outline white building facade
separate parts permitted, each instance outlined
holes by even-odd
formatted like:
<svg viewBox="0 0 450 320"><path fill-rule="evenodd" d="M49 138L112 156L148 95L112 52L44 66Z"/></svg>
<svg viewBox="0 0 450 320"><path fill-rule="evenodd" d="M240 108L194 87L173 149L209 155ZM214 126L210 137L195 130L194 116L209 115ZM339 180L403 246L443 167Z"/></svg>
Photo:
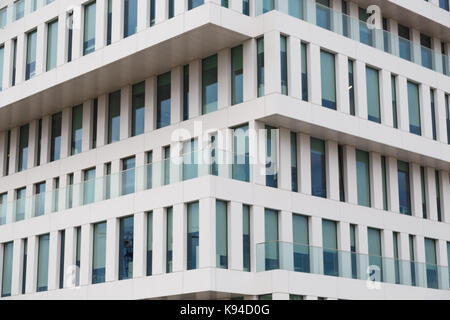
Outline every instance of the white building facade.
<svg viewBox="0 0 450 320"><path fill-rule="evenodd" d="M448 0L227 0L0 0L0 291L2 299L280 299L450 299L450 16Z"/></svg>

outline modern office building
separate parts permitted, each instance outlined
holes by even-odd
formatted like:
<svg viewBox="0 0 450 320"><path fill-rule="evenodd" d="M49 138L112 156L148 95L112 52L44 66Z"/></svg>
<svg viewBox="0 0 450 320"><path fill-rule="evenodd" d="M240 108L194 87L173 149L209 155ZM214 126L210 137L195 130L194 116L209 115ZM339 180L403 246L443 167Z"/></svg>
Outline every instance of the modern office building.
<svg viewBox="0 0 450 320"><path fill-rule="evenodd" d="M5 299L450 299L450 58L450 23L449 0L59 0L0 0L0 294Z"/></svg>

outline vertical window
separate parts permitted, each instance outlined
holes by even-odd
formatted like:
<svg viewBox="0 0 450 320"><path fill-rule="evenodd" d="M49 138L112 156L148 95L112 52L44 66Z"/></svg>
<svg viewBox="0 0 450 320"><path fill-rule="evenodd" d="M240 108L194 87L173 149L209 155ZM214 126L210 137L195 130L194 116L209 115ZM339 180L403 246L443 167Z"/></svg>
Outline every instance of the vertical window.
<svg viewBox="0 0 450 320"><path fill-rule="evenodd" d="M294 192L298 192L298 168L297 147L297 135L295 132L291 132L290 135L290 142L291 162L291 190Z"/></svg>
<svg viewBox="0 0 450 320"><path fill-rule="evenodd" d="M303 101L307 101L309 100L308 93L308 65L307 48L307 44L305 43L301 43L301 70L302 76L301 74L302 92L302 99Z"/></svg>
<svg viewBox="0 0 450 320"><path fill-rule="evenodd" d="M105 200L107 200L111 198L111 163L107 163L106 165L105 163Z"/></svg>
<svg viewBox="0 0 450 320"><path fill-rule="evenodd" d="M174 17L174 0L169 0L168 3L168 18L170 19Z"/></svg>
<svg viewBox="0 0 450 320"><path fill-rule="evenodd" d="M34 194L34 199L33 203L34 207L34 216L41 216L45 214L45 196L46 184L47 183L43 182L41 183L35 184L34 189L35 187Z"/></svg>
<svg viewBox="0 0 450 320"><path fill-rule="evenodd" d="M199 265L199 202L194 202L187 205L187 269L190 270L197 269Z"/></svg>
<svg viewBox="0 0 450 320"><path fill-rule="evenodd" d="M7 193L2 193L4 194L0 194L0 225L2 225L6 224L7 212Z"/></svg>
<svg viewBox="0 0 450 320"><path fill-rule="evenodd" d="M183 68L183 119L184 121L189 119L189 65L185 65Z"/></svg>
<svg viewBox="0 0 450 320"><path fill-rule="evenodd" d="M27 124L28 125L21 126L19 136L20 134L19 141L19 153L18 166L18 170L19 172L27 169L28 157L29 129L29 125Z"/></svg>
<svg viewBox="0 0 450 320"><path fill-rule="evenodd" d="M345 196L345 192L344 173L344 152L343 147L342 145L338 145L338 156L339 176L339 188L340 200L341 202L345 202L346 197Z"/></svg>
<svg viewBox="0 0 450 320"><path fill-rule="evenodd" d="M343 24L343 35L346 37L350 37L350 32L349 7L348 3L346 0L342 0L342 10L343 16L342 14Z"/></svg>
<svg viewBox="0 0 450 320"><path fill-rule="evenodd" d="M172 272L173 252L173 207L169 207L167 208L166 209L166 273L170 273Z"/></svg>
<svg viewBox="0 0 450 320"><path fill-rule="evenodd" d="M356 233L356 225L352 224L350 224L350 242L351 262L352 278L357 280L358 276L357 264L357 260Z"/></svg>
<svg viewBox="0 0 450 320"><path fill-rule="evenodd" d="M74 181L74 174L72 173L67 175L69 176L67 177L68 181L68 185L66 189L66 194L67 200L66 198L67 203L66 208L69 209L73 207L73 191L74 185L73 187Z"/></svg>
<svg viewBox="0 0 450 320"><path fill-rule="evenodd" d="M135 192L135 165L136 161L135 157L128 157L130 158L123 159L122 162L121 184L121 190L122 190L121 194L124 195L130 194Z"/></svg>
<svg viewBox="0 0 450 320"><path fill-rule="evenodd" d="M42 119L39 119L38 122L38 133L37 142L36 161L36 166L39 166L41 161L41 154L42 136Z"/></svg>
<svg viewBox="0 0 450 320"><path fill-rule="evenodd" d="M331 15L330 4L330 0L317 0L316 3L316 24L321 27L326 29L331 30Z"/></svg>
<svg viewBox="0 0 450 320"><path fill-rule="evenodd" d="M6 26L7 14L7 7L3 7L5 8L0 9L0 28L4 28Z"/></svg>
<svg viewBox="0 0 450 320"><path fill-rule="evenodd" d="M37 292L48 291L48 274L49 252L49 234L45 234L38 237L38 254L37 277Z"/></svg>
<svg viewBox="0 0 450 320"><path fill-rule="evenodd" d="M421 58L422 66L426 67L427 68L432 69L432 56L433 52L431 48L431 37L421 33L420 36L420 40L421 48L420 46L421 52Z"/></svg>
<svg viewBox="0 0 450 320"><path fill-rule="evenodd" d="M72 108L72 115L71 138L71 155L75 155L82 152L82 134L83 128L82 130L83 120L83 105L79 105Z"/></svg>
<svg viewBox="0 0 450 320"><path fill-rule="evenodd" d="M170 168L171 164L170 155L170 146L167 146L163 148L163 164L164 170L163 175L163 184L166 185L170 184Z"/></svg>
<svg viewBox="0 0 450 320"><path fill-rule="evenodd" d="M96 174L96 170L95 168L91 168L84 171L83 176L83 204L85 205L89 204L94 203L95 199L95 187L96 179L95 181Z"/></svg>
<svg viewBox="0 0 450 320"><path fill-rule="evenodd" d="M232 173L233 179L249 182L250 180L249 147L249 139L248 124L241 126L233 129L233 160Z"/></svg>
<svg viewBox="0 0 450 320"><path fill-rule="evenodd" d="M54 212L58 211L59 205L59 177L55 178L54 179L54 189L52 193L52 212Z"/></svg>
<svg viewBox="0 0 450 320"><path fill-rule="evenodd" d="M447 134L448 144L450 144L450 95L446 94L448 95L445 95L445 99L446 113L446 118L447 130Z"/></svg>
<svg viewBox="0 0 450 320"><path fill-rule="evenodd" d="M355 97L354 78L354 61L352 60L348 60L348 64L349 84L349 88L348 86L349 94L350 114L354 116L355 114Z"/></svg>
<svg viewBox="0 0 450 320"><path fill-rule="evenodd" d="M413 235L409 235L409 246L410 258L411 278L411 284L412 286L416 286L417 285L416 278L416 271L415 254L414 237Z"/></svg>
<svg viewBox="0 0 450 320"><path fill-rule="evenodd" d="M232 90L232 105L238 104L243 102L243 46L241 45L231 49L231 64L232 84L231 82Z"/></svg>
<svg viewBox="0 0 450 320"><path fill-rule="evenodd" d="M26 290L26 283L27 265L27 259L28 253L27 255L28 245L28 240L26 239L23 240L24 244L23 254L22 273L22 286L21 290L22 294L25 294Z"/></svg>
<svg viewBox="0 0 450 320"><path fill-rule="evenodd" d="M435 170L435 174L436 192L437 212L438 217L438 221L442 222L441 201L440 198L441 197L440 192L440 178L439 171L437 170Z"/></svg>
<svg viewBox="0 0 450 320"><path fill-rule="evenodd" d="M58 29L58 19L47 24L47 48L46 67L46 71L52 70L56 67L57 59L57 51Z"/></svg>
<svg viewBox="0 0 450 320"><path fill-rule="evenodd" d="M218 63L217 54L209 57L202 60L202 113L206 114L217 110L218 104Z"/></svg>
<svg viewBox="0 0 450 320"><path fill-rule="evenodd" d="M369 67L366 67L366 77L367 93L368 115L368 120L379 123L381 123L380 104L380 100L379 77L379 71Z"/></svg>
<svg viewBox="0 0 450 320"><path fill-rule="evenodd" d="M325 152L325 142L322 140L311 138L311 177L312 195L325 198L327 197L326 186L326 175Z"/></svg>
<svg viewBox="0 0 450 320"><path fill-rule="evenodd" d="M51 141L51 160L52 162L60 159L61 143L61 139L62 119L62 112L52 115Z"/></svg>
<svg viewBox="0 0 450 320"><path fill-rule="evenodd" d="M6 160L4 175L6 175L6 177L9 173L9 161L11 153L10 151L11 141L11 130L8 130L7 135L7 140L6 153L6 157L5 162Z"/></svg>
<svg viewBox="0 0 450 320"><path fill-rule="evenodd" d="M33 77L36 73L36 50L37 30L30 32L27 35L27 48L26 63L26 67L25 80L27 80Z"/></svg>
<svg viewBox="0 0 450 320"><path fill-rule="evenodd" d="M153 212L151 211L147 213L147 244L146 248L147 252L146 261L146 275L151 277L152 273L152 267L153 257L152 253L153 249Z"/></svg>
<svg viewBox="0 0 450 320"><path fill-rule="evenodd" d="M155 16L156 12L155 1L157 0L150 0L150 26L153 26L155 23Z"/></svg>
<svg viewBox="0 0 450 320"><path fill-rule="evenodd" d="M81 230L82 232L81 226L75 228L76 230L76 248L75 263L78 269L77 272L76 284L78 287L79 283L79 272L81 264Z"/></svg>
<svg viewBox="0 0 450 320"><path fill-rule="evenodd" d="M374 42L372 30L367 27L367 21L368 23L370 17L366 10L367 9L359 8L359 21L360 19L359 26L359 37L360 42L367 45L372 46L374 45Z"/></svg>
<svg viewBox="0 0 450 320"><path fill-rule="evenodd" d="M11 242L3 244L3 255L2 276L1 297L7 297L11 296L12 276L13 254L13 242Z"/></svg>
<svg viewBox="0 0 450 320"><path fill-rule="evenodd" d="M184 142L182 150L183 164L182 170L183 174L183 180L187 180L192 179L198 177L198 139L191 139L191 140Z"/></svg>
<svg viewBox="0 0 450 320"><path fill-rule="evenodd" d="M199 6L204 4L204 0L188 0L188 10L194 9L195 8Z"/></svg>
<svg viewBox="0 0 450 320"><path fill-rule="evenodd" d="M297 0L288 0L288 11L289 15L293 16L299 19L304 19L303 8L303 1Z"/></svg>
<svg viewBox="0 0 450 320"><path fill-rule="evenodd" d="M436 247L436 241L433 239L425 238L425 243L426 265L426 271L427 287L430 288L438 289L438 272L437 268Z"/></svg>
<svg viewBox="0 0 450 320"><path fill-rule="evenodd" d="M84 6L84 30L83 51L83 55L86 55L90 53L95 51L95 44L96 22L96 1L88 4Z"/></svg>
<svg viewBox="0 0 450 320"><path fill-rule="evenodd" d="M141 82L132 86L132 136L136 136L144 133L145 109L145 82Z"/></svg>
<svg viewBox="0 0 450 320"><path fill-rule="evenodd" d="M420 111L419 92L419 88L417 84L408 81L407 88L408 86L408 100L409 114L410 132L417 135L421 135L421 126Z"/></svg>
<svg viewBox="0 0 450 320"><path fill-rule="evenodd" d="M243 271L250 272L251 262L250 250L251 246L250 241L250 206L244 204L243 207Z"/></svg>
<svg viewBox="0 0 450 320"><path fill-rule="evenodd" d="M229 6L228 0L221 0L221 5L224 7L228 8Z"/></svg>
<svg viewBox="0 0 450 320"><path fill-rule="evenodd" d="M378 229L368 228L368 240L369 262L369 266L375 267L375 280L382 281L382 258L381 235L381 231Z"/></svg>
<svg viewBox="0 0 450 320"><path fill-rule="evenodd" d="M370 207L371 205L371 201L370 178L370 172L369 153L361 150L356 150L356 163L357 179L358 201L358 205Z"/></svg>
<svg viewBox="0 0 450 320"><path fill-rule="evenodd" d="M121 105L120 107L121 94L120 90L109 94L108 118L108 143L112 143L120 140L120 111Z"/></svg>
<svg viewBox="0 0 450 320"><path fill-rule="evenodd" d="M279 261L278 226L278 212L274 210L269 209L265 209L265 270L267 271L277 269L279 268Z"/></svg>
<svg viewBox="0 0 450 320"><path fill-rule="evenodd" d="M12 70L12 77L11 86L15 86L16 82L16 78L17 62L17 38L16 38L12 40L13 61Z"/></svg>
<svg viewBox="0 0 450 320"><path fill-rule="evenodd" d="M396 82L396 78L395 76L391 76L391 85L392 99L392 103L393 121L393 126L394 128L398 128L398 122L397 103L397 97Z"/></svg>
<svg viewBox="0 0 450 320"><path fill-rule="evenodd" d="M411 215L411 206L410 187L409 168L409 164L405 162L398 161L398 175L399 197L400 213L402 214Z"/></svg>
<svg viewBox="0 0 450 320"><path fill-rule="evenodd" d="M4 56L4 46L0 46L0 80L1 78L0 85L0 91L2 91L3 76L3 72Z"/></svg>
<svg viewBox="0 0 450 320"><path fill-rule="evenodd" d="M133 254L134 232L134 222L133 215L129 217L121 218L120 221L120 227L119 250L119 280L129 279L133 278Z"/></svg>
<svg viewBox="0 0 450 320"><path fill-rule="evenodd" d="M422 165L420 168L421 182L421 188L422 202L423 218L426 219L427 219L427 207L426 192L425 169Z"/></svg>
<svg viewBox="0 0 450 320"><path fill-rule="evenodd" d="M281 58L281 93L285 95L288 95L288 69L287 48L287 37L285 36L280 36L280 46L281 50L280 54Z"/></svg>
<svg viewBox="0 0 450 320"><path fill-rule="evenodd" d="M332 109L336 110L336 87L335 64L335 55L321 50L321 77L322 99L322 106Z"/></svg>
<svg viewBox="0 0 450 320"><path fill-rule="evenodd" d="M387 173L386 162L386 158L385 156L381 156L382 182L382 186L383 204L383 208L386 212L388 209L388 205L387 186Z"/></svg>
<svg viewBox="0 0 450 320"><path fill-rule="evenodd" d="M146 153L146 167L145 169L146 173L146 189L151 189L153 185L153 153L154 152L150 151Z"/></svg>
<svg viewBox="0 0 450 320"><path fill-rule="evenodd" d="M449 11L450 9L450 4L449 0L439 0L439 7L445 10Z"/></svg>
<svg viewBox="0 0 450 320"><path fill-rule="evenodd" d="M243 0L243 14L249 16L250 14L250 5L249 0Z"/></svg>
<svg viewBox="0 0 450 320"><path fill-rule="evenodd" d="M67 62L71 62L72 60L73 39L73 12L70 12L67 17L68 33L68 38L67 43L68 47L67 54Z"/></svg>
<svg viewBox="0 0 450 320"><path fill-rule="evenodd" d="M24 187L25 188L16 189L15 194L16 192L15 211L15 221L19 221L24 220L25 216L26 194L26 188Z"/></svg>
<svg viewBox="0 0 450 320"><path fill-rule="evenodd" d="M216 203L216 267L221 268L228 269L228 238L227 234L228 230L227 217L228 213L227 212L227 202L217 200Z"/></svg>
<svg viewBox="0 0 450 320"><path fill-rule="evenodd" d="M264 45L264 37L262 37L257 39L257 83L258 97L264 96L265 90L265 70Z"/></svg>
<svg viewBox="0 0 450 320"><path fill-rule="evenodd" d="M93 149L95 149L97 146L97 130L98 112L98 100L96 97L93 101L93 111L92 115L93 117L92 124L93 122L92 131L92 140L91 144Z"/></svg>
<svg viewBox="0 0 450 320"><path fill-rule="evenodd" d="M61 230L59 233L60 244L60 248L59 253L60 253L59 262L59 289L65 288L64 287L64 271L65 251L65 230Z"/></svg>
<svg viewBox="0 0 450 320"><path fill-rule="evenodd" d="M398 245L399 239L399 233L397 232L393 232L393 246L394 260L395 282L396 284L400 284L400 269L399 250L399 243Z"/></svg>
<svg viewBox="0 0 450 320"><path fill-rule="evenodd" d="M102 283L105 282L106 260L106 242L107 226L106 222L102 222L94 225L93 246L92 279L92 284Z"/></svg>
<svg viewBox="0 0 450 320"><path fill-rule="evenodd" d="M400 57L407 60L411 61L411 50L410 33L410 29L400 24L398 24L399 45L399 47Z"/></svg>
<svg viewBox="0 0 450 320"><path fill-rule="evenodd" d="M158 76L157 81L157 129L162 128L170 125L171 117L171 72L166 73Z"/></svg>
<svg viewBox="0 0 450 320"><path fill-rule="evenodd" d="M106 45L110 45L111 44L112 34L112 0L108 0L107 3L107 34Z"/></svg>
<svg viewBox="0 0 450 320"><path fill-rule="evenodd" d="M309 253L310 249L309 244L309 238L308 217L302 215L296 214L292 214L293 232L293 247L294 271L301 272L310 273L310 258Z"/></svg>
<svg viewBox="0 0 450 320"><path fill-rule="evenodd" d="M278 163L278 129L270 126L266 126L266 169L266 186L277 188L278 186L278 177L277 173Z"/></svg>
<svg viewBox="0 0 450 320"><path fill-rule="evenodd" d="M124 0L124 38L125 38L132 35L136 33L137 29L137 0Z"/></svg>
<svg viewBox="0 0 450 320"><path fill-rule="evenodd" d="M210 137L210 144L211 154L210 152L211 157L210 174L216 176L218 176L218 170L219 172L218 165L218 152L219 152L217 144L217 133L213 133ZM234 144L233 148L235 148L234 146L237 144ZM235 141L232 142L235 143Z"/></svg>
<svg viewBox="0 0 450 320"><path fill-rule="evenodd" d="M323 251L324 273L326 275L335 276L339 276L338 256L338 252L337 233L337 222L328 220L322 220L323 244Z"/></svg>
<svg viewBox="0 0 450 320"><path fill-rule="evenodd" d="M18 20L24 17L25 9L25 0L19 0L14 3L14 21Z"/></svg>

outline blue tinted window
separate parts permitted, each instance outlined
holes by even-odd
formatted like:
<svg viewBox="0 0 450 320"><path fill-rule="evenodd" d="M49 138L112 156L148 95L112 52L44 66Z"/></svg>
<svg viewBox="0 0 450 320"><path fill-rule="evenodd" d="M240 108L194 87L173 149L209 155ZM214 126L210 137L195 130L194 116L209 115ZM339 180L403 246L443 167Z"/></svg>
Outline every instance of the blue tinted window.
<svg viewBox="0 0 450 320"><path fill-rule="evenodd" d="M119 248L119 280L130 279L133 277L133 254L134 232L134 221L132 216L120 219L120 225Z"/></svg>
<svg viewBox="0 0 450 320"><path fill-rule="evenodd" d="M326 176L325 153L325 142L322 140L311 138L311 177L312 195L325 198L327 197L326 186Z"/></svg>

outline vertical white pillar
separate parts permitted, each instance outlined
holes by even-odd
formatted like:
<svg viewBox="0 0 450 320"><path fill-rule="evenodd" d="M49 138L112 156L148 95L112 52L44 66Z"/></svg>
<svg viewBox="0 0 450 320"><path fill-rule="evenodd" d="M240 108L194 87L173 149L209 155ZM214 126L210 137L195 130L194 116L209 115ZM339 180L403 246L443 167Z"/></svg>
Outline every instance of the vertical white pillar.
<svg viewBox="0 0 450 320"><path fill-rule="evenodd" d="M216 204L214 198L205 198L200 200L199 205L199 255L199 267L201 268L216 267L216 258L215 254L216 248Z"/></svg>
<svg viewBox="0 0 450 320"><path fill-rule="evenodd" d="M25 291L27 294L36 292L37 278L37 273L38 251L38 247L39 241L38 236L33 235L28 238L28 245L27 243L28 250L27 254L26 285Z"/></svg>
<svg viewBox="0 0 450 320"><path fill-rule="evenodd" d="M59 281L59 257L60 253L59 232L57 231L51 231L50 234L49 252L48 271L48 291L54 290L58 288Z"/></svg>
<svg viewBox="0 0 450 320"><path fill-rule="evenodd" d="M193 60L189 65L189 118L191 119L199 116L202 112L202 60Z"/></svg>
<svg viewBox="0 0 450 320"><path fill-rule="evenodd" d="M351 247L350 238L350 223L342 221L338 223L337 228L338 246L338 250L345 252L350 252ZM342 254L339 260L339 267L340 275L348 278L352 277L351 255L347 254Z"/></svg>
<svg viewBox="0 0 450 320"><path fill-rule="evenodd" d="M281 93L281 67L280 60L281 62L280 31L272 31L264 34L264 62L265 66L264 70L265 88L265 95L268 95L272 93Z"/></svg>
<svg viewBox="0 0 450 320"><path fill-rule="evenodd" d="M68 37L67 16L67 12L62 12L58 17L58 23L57 56L57 66L60 66L64 64L67 60L68 53L67 52Z"/></svg>
<svg viewBox="0 0 450 320"><path fill-rule="evenodd" d="M429 167L425 167L425 185L427 209L427 218L433 221L438 221L437 208L436 192L436 188L435 169Z"/></svg>
<svg viewBox="0 0 450 320"><path fill-rule="evenodd" d="M424 237L421 235L416 235L414 238L414 247L415 261L419 263L420 263L422 269L418 269L421 271L416 271L416 282L418 286L422 287L426 287L427 283L426 274L423 264L426 262L425 247Z"/></svg>
<svg viewBox="0 0 450 320"><path fill-rule="evenodd" d="M80 280L80 286L90 285L92 282L93 248L93 224L86 224L81 226L81 249Z"/></svg>
<svg viewBox="0 0 450 320"><path fill-rule="evenodd" d="M250 160L253 165L251 175L251 179L255 184L262 185L266 185L265 174L266 170L265 165L265 161L266 147L264 125L262 122L256 121L251 121L249 124L249 150Z"/></svg>
<svg viewBox="0 0 450 320"><path fill-rule="evenodd" d="M447 128L446 117L447 117L446 113L446 109L445 92L439 89L435 90L435 99L436 121L436 126L437 140L445 144L450 143L448 140ZM450 104L450 92L448 98Z"/></svg>
<svg viewBox="0 0 450 320"><path fill-rule="evenodd" d="M46 25L47 24L43 23L39 25L38 25L37 29L36 50L36 65L35 69L36 75L38 75L46 71L45 68L46 68L45 61L46 46L45 44L47 43L46 36L47 34L46 29Z"/></svg>
<svg viewBox="0 0 450 320"><path fill-rule="evenodd" d="M108 96L104 94L98 97L97 128L97 148L101 147L107 144L108 116L108 104L107 106Z"/></svg>
<svg viewBox="0 0 450 320"><path fill-rule="evenodd" d="M293 245L288 245L293 243L293 221L292 212L282 211L279 214L279 239L282 243L281 247L279 248L280 252L280 268L283 270L287 270L294 271L293 249Z"/></svg>
<svg viewBox="0 0 450 320"><path fill-rule="evenodd" d="M177 272L185 270L187 265L187 241L186 243L187 235L187 215L186 206L182 203L173 206L173 271Z"/></svg>
<svg viewBox="0 0 450 320"><path fill-rule="evenodd" d="M412 48L412 61L413 61L417 64L421 64L421 46L420 35L420 31L412 27L411 32L412 37L411 41L413 45Z"/></svg>
<svg viewBox="0 0 450 320"><path fill-rule="evenodd" d="M392 87L391 73L385 69L379 71L380 85L380 91L381 113L381 122L388 126L393 127L393 122Z"/></svg>
<svg viewBox="0 0 450 320"><path fill-rule="evenodd" d="M76 269L76 241L77 235L75 227L70 227L65 230L65 238L64 261L64 288L72 288L76 286L77 282L77 278L79 270Z"/></svg>
<svg viewBox="0 0 450 320"><path fill-rule="evenodd" d="M156 126L156 113L157 91L157 82L156 75L145 80L145 125L144 123L145 130L143 131L148 132L154 130Z"/></svg>
<svg viewBox="0 0 450 320"><path fill-rule="evenodd" d="M148 0L140 0L142 1L138 1L137 18L137 32L139 32L149 27L150 23L149 19L150 17L150 1ZM161 1L158 1L158 4L161 4Z"/></svg>
<svg viewBox="0 0 450 320"><path fill-rule="evenodd" d="M60 158L62 159L66 158L70 155L71 143L72 120L72 107L68 107L62 110L61 133L61 143Z"/></svg>
<svg viewBox="0 0 450 320"><path fill-rule="evenodd" d="M395 272L393 260L394 256L393 238L393 234L392 230L383 229L381 233L382 256L388 258L383 261L383 277L387 282L391 283L395 283Z"/></svg>
<svg viewBox="0 0 450 320"><path fill-rule="evenodd" d="M299 190L301 193L310 195L312 191L311 188L311 159L310 140L310 136L302 133L297 133L297 148L299 165L298 168L299 186Z"/></svg>
<svg viewBox="0 0 450 320"><path fill-rule="evenodd" d="M390 157L386 159L387 182L388 204L389 210L396 213L400 212L399 202L398 183L398 176L397 159Z"/></svg>
<svg viewBox="0 0 450 320"><path fill-rule="evenodd" d="M113 43L118 41L123 37L124 19L123 21L124 8L123 1L112 1L112 23L111 42Z"/></svg>
<svg viewBox="0 0 450 320"><path fill-rule="evenodd" d="M28 162L27 167L28 169L32 168L36 165L37 161L36 157L37 157L38 134L38 126L39 128L38 120L34 120L30 122L29 127L28 149Z"/></svg>
<svg viewBox="0 0 450 320"><path fill-rule="evenodd" d="M450 181L449 172L443 171L441 170L439 174L440 174L440 180L441 202L441 209L443 221L447 223L450 223Z"/></svg>
<svg viewBox="0 0 450 320"><path fill-rule="evenodd" d="M339 167L338 150L338 146L337 142L331 140L327 140L325 144L326 150L326 169L327 181L326 185L328 198L330 199L340 201L339 182Z"/></svg>
<svg viewBox="0 0 450 320"><path fill-rule="evenodd" d="M411 199L412 211L412 215L419 218L423 218L422 197L422 185L421 178L420 165L411 162L410 167L410 173L411 181L410 185L411 189Z"/></svg>
<svg viewBox="0 0 450 320"><path fill-rule="evenodd" d="M3 77L0 81L2 82L2 90L5 90L11 86L12 73L13 51L13 41L11 40L7 40L4 44L4 52L3 73Z"/></svg>
<svg viewBox="0 0 450 320"><path fill-rule="evenodd" d="M174 15L177 16L183 13L187 10L187 1L175 1Z"/></svg>
<svg viewBox="0 0 450 320"><path fill-rule="evenodd" d="M153 237L152 260L152 274L161 274L165 273L166 269L166 234L167 226L166 228L165 210L162 208L158 208L153 210Z"/></svg>
<svg viewBox="0 0 450 320"><path fill-rule="evenodd" d="M367 268L369 265L368 252L369 254L368 247L368 231L367 226L361 225L356 225L356 250L359 255L357 257L357 274L365 278L365 276L370 277L367 273Z"/></svg>
<svg viewBox="0 0 450 320"><path fill-rule="evenodd" d="M7 154L7 139L8 133L7 131L4 131L0 132L0 177L1 177L5 175L6 164Z"/></svg>
<svg viewBox="0 0 450 320"><path fill-rule="evenodd" d="M131 135L131 124L132 118L131 113L131 109L132 90L131 85L127 85L121 89L120 113L120 139L123 140L129 138Z"/></svg>
<svg viewBox="0 0 450 320"><path fill-rule="evenodd" d="M437 257L437 265L445 267L446 266L448 267L448 262L447 241L440 239L436 241L437 251L436 253ZM448 290L449 288L449 273L448 268L441 268L443 267L439 268L438 269L438 279L439 283L438 284L440 289Z"/></svg>
<svg viewBox="0 0 450 320"><path fill-rule="evenodd" d="M23 277L22 279L23 271L23 267L24 247L24 243L23 239L15 239L13 246L13 258L12 273L11 292L11 296L15 296L21 294L22 285ZM0 259L4 256L2 255Z"/></svg>
<svg viewBox="0 0 450 320"><path fill-rule="evenodd" d="M254 272L259 271L263 271L265 266L264 245L260 245L265 242L265 217L264 208L259 206L253 206L251 210L250 224L251 252L251 271Z"/></svg>
<svg viewBox="0 0 450 320"><path fill-rule="evenodd" d="M279 188L286 190L292 190L291 179L291 159L290 136L290 130L285 128L279 128L279 169L278 173L279 181Z"/></svg>
<svg viewBox="0 0 450 320"><path fill-rule="evenodd" d="M295 98L301 99L302 92L301 91L302 86L301 85L302 70L301 69L301 44L300 39L290 36L287 40L287 48L288 70L288 85L289 89L288 91L289 95Z"/></svg>
<svg viewBox="0 0 450 320"><path fill-rule="evenodd" d="M115 218L107 219L107 225L106 248L106 266L108 266L106 269L105 279L107 282L112 281L118 281L118 261L119 239L119 220Z"/></svg>
<svg viewBox="0 0 450 320"><path fill-rule="evenodd" d="M166 1L159 1L158 4L160 5L156 5L155 12L155 23L157 24L162 22L168 19L168 2Z"/></svg>
<svg viewBox="0 0 450 320"><path fill-rule="evenodd" d="M21 128L18 127L11 129L10 142L10 148L9 169L9 175L16 173L18 169L18 164L19 154L18 156L19 148L19 141L20 137L19 136L20 129Z"/></svg>
<svg viewBox="0 0 450 320"><path fill-rule="evenodd" d="M76 60L77 59L82 56L83 50L83 44L82 46L83 38L83 28L80 26L83 26L83 15L84 7L82 6L76 6L73 10L73 24L72 35L73 39L72 44L72 61Z"/></svg>
<svg viewBox="0 0 450 320"><path fill-rule="evenodd" d="M147 212L139 212L134 215L134 230L133 253L133 277L136 278L145 277L146 275L147 237Z"/></svg>
<svg viewBox="0 0 450 320"><path fill-rule="evenodd" d="M307 48L307 53L308 57L307 62L307 68L309 72L308 75L308 94L310 102L316 105L322 105L321 77L320 69L321 71L320 51L320 47L314 44L310 43Z"/></svg>
<svg viewBox="0 0 450 320"><path fill-rule="evenodd" d="M96 17L95 28L96 26L95 35L95 49L96 51L104 47L106 43L107 33L107 12L108 0L96 0ZM141 2L147 3L149 1L138 1L138 7ZM138 9L138 13L140 12ZM147 12L149 11L144 11Z"/></svg>
<svg viewBox="0 0 450 320"><path fill-rule="evenodd" d="M51 128L52 116L48 115L42 118L42 132L40 161L41 165L48 163L50 161L51 145Z"/></svg>
<svg viewBox="0 0 450 320"><path fill-rule="evenodd" d="M221 109L227 107L231 105L231 50L229 48L221 50L218 54L218 89L219 87L218 94L218 108Z"/></svg>
<svg viewBox="0 0 450 320"><path fill-rule="evenodd" d="M336 76L337 80L336 84L337 88L336 87L337 99L337 110L350 115L349 85L349 81L348 58L340 53L336 55Z"/></svg>
<svg viewBox="0 0 450 320"><path fill-rule="evenodd" d="M433 140L432 122L431 105L430 86L423 84L419 84L419 93L420 113L422 136L426 137Z"/></svg>
<svg viewBox="0 0 450 320"><path fill-rule="evenodd" d="M257 53L256 39L252 38L244 42L243 47L243 100L246 101L253 100L257 95L257 65L256 61Z"/></svg>
<svg viewBox="0 0 450 320"><path fill-rule="evenodd" d="M322 248L323 246L322 220L322 217L312 216L309 220L309 227L310 233L309 238L310 246L315 247ZM323 252L318 250L317 255L310 255L311 272L317 274L323 274Z"/></svg>
<svg viewBox="0 0 450 320"><path fill-rule="evenodd" d="M182 78L183 80L183 66L177 66L176 68L172 69L171 74L171 124L175 124L180 122L182 118L182 111L183 83Z"/></svg>
<svg viewBox="0 0 450 320"><path fill-rule="evenodd" d="M379 153L371 152L370 155L370 159L369 164L370 168L371 200L372 207L382 210L383 208L383 197L382 188L383 190L382 179L381 156Z"/></svg>
<svg viewBox="0 0 450 320"><path fill-rule="evenodd" d="M355 97L356 115L363 119L368 119L367 91L366 82L366 67L364 62L356 60L354 64L354 75L355 79L354 83L356 84L355 89Z"/></svg>
<svg viewBox="0 0 450 320"><path fill-rule="evenodd" d="M243 1L241 0L231 0L231 4L230 7L231 9L236 11L240 13L244 12L243 11Z"/></svg>
<svg viewBox="0 0 450 320"><path fill-rule="evenodd" d="M411 269L411 264L405 262L411 260L410 254L409 239L409 235L406 233L399 233L398 242L398 246L399 260L404 262L399 264L400 272L400 284L410 285L412 284Z"/></svg>
<svg viewBox="0 0 450 320"><path fill-rule="evenodd" d="M398 125L399 129L404 131L409 132L409 118L408 103L407 80L404 76L398 76L396 83L397 99Z"/></svg>
<svg viewBox="0 0 450 320"><path fill-rule="evenodd" d="M17 36L17 41L16 62L16 68L15 83L16 85L24 81L25 77L26 65L26 55L27 39L27 35L23 33Z"/></svg>
<svg viewBox="0 0 450 320"><path fill-rule="evenodd" d="M230 244L229 261L230 269L242 271L243 269L243 213L243 207L242 203L231 201L229 207L229 219L230 223L229 230L229 240Z"/></svg>
<svg viewBox="0 0 450 320"><path fill-rule="evenodd" d="M93 100L88 100L83 103L83 109L82 132L82 152L84 152L90 150L92 146L91 146L93 126Z"/></svg>

